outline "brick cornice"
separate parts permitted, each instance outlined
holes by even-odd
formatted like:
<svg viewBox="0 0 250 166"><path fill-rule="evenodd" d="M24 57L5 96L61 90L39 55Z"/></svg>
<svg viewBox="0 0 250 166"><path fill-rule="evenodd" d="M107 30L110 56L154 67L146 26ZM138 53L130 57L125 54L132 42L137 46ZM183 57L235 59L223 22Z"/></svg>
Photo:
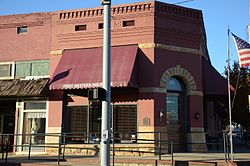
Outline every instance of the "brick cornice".
<svg viewBox="0 0 250 166"><path fill-rule="evenodd" d="M100 8L88 9L77 10L63 11L56 12L54 13L58 15L58 20L62 20L73 19L95 17L102 16L103 14L103 8L98 7ZM143 3L128 4L124 5L112 6L111 11L111 15L126 14L136 13L150 11L154 8L153 4L155 3L151 2L141 2Z"/></svg>
<svg viewBox="0 0 250 166"><path fill-rule="evenodd" d="M0 25L0 29L14 28L22 26L34 27L35 26L44 26L45 22L44 24L44 21L39 21L35 22L27 22L15 23L1 24Z"/></svg>

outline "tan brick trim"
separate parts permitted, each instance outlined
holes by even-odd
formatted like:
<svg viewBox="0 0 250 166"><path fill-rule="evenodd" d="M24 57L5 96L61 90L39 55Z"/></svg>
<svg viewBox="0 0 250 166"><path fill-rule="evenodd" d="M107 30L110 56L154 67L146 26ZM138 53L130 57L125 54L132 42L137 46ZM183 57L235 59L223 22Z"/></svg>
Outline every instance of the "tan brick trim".
<svg viewBox="0 0 250 166"><path fill-rule="evenodd" d="M64 51L65 50L54 50L50 51L50 54L55 56L60 55L62 55Z"/></svg>
<svg viewBox="0 0 250 166"><path fill-rule="evenodd" d="M144 88L139 88L139 92L142 93L161 93L166 94L166 88L152 87L148 87ZM187 94L187 95L194 96L202 96L204 95L202 91L196 91L190 90Z"/></svg>
<svg viewBox="0 0 250 166"><path fill-rule="evenodd" d="M187 95L194 96L203 96L204 95L202 91L189 91Z"/></svg>
<svg viewBox="0 0 250 166"><path fill-rule="evenodd" d="M152 87L147 87L145 88L139 88L139 92L142 93L166 93L166 88Z"/></svg>
<svg viewBox="0 0 250 166"><path fill-rule="evenodd" d="M197 49L190 48L177 46L172 45L168 45L157 43L143 43L138 45L140 49L141 48L149 49L152 48L158 48L167 50L172 51L187 53L195 54L196 55L201 55L201 56L203 55L201 50Z"/></svg>
<svg viewBox="0 0 250 166"><path fill-rule="evenodd" d="M172 77L174 76L178 76L182 79L186 86L188 94L191 95L199 94L199 95L203 93L196 90L197 88L196 83L193 76L191 75L189 71L181 67L180 66L180 65L175 66L177 67L173 67L168 69L162 74L160 82L160 87L166 89L168 80Z"/></svg>
<svg viewBox="0 0 250 166"><path fill-rule="evenodd" d="M149 49L152 48L156 48L156 43L141 43L143 44L138 44L138 47L141 48Z"/></svg>
<svg viewBox="0 0 250 166"><path fill-rule="evenodd" d="M198 127L191 127L190 130L190 132L204 132L204 128Z"/></svg>

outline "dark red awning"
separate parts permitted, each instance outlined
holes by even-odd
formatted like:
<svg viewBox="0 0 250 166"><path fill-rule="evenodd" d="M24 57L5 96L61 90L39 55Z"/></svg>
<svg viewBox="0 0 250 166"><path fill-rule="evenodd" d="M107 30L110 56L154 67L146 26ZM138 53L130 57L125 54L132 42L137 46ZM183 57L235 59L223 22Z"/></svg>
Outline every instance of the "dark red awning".
<svg viewBox="0 0 250 166"><path fill-rule="evenodd" d="M228 93L227 86L227 80L211 65L207 60L203 59L203 75L204 87L204 91L205 95L224 95Z"/></svg>
<svg viewBox="0 0 250 166"><path fill-rule="evenodd" d="M102 48L90 48L88 49L83 49L65 50L56 68L51 80L50 85L50 89L82 89L100 87L102 86ZM119 46L111 48L111 87L137 87L136 79L135 66L135 61L137 53L138 47L137 45L131 45L127 46Z"/></svg>

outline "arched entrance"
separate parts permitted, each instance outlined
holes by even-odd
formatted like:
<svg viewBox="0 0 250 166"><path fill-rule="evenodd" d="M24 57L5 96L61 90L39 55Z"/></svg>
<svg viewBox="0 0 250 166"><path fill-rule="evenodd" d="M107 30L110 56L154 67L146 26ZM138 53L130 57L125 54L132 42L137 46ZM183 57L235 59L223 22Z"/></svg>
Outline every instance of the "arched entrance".
<svg viewBox="0 0 250 166"><path fill-rule="evenodd" d="M178 77L171 77L168 81L166 89L167 89L166 102L167 121L168 135L169 140L173 141L174 143L174 149L178 151L183 151L186 149L185 146L185 133L187 116L186 109L186 90L185 86L182 82Z"/></svg>

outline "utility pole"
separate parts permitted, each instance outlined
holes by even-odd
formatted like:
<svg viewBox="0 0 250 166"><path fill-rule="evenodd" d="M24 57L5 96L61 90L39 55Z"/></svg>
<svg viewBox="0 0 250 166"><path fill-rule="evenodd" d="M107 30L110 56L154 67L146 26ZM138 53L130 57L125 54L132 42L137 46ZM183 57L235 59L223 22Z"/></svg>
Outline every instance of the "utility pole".
<svg viewBox="0 0 250 166"><path fill-rule="evenodd" d="M103 16L104 14L103 21L104 26L103 29L103 71L102 76L103 78L102 83L103 89L105 89L106 93L106 97L105 101L102 101L102 113L101 132L100 153L101 162L101 166L110 166L110 115L110 111L111 89L110 85L111 79L111 0L102 0L102 4L104 8L104 11Z"/></svg>

